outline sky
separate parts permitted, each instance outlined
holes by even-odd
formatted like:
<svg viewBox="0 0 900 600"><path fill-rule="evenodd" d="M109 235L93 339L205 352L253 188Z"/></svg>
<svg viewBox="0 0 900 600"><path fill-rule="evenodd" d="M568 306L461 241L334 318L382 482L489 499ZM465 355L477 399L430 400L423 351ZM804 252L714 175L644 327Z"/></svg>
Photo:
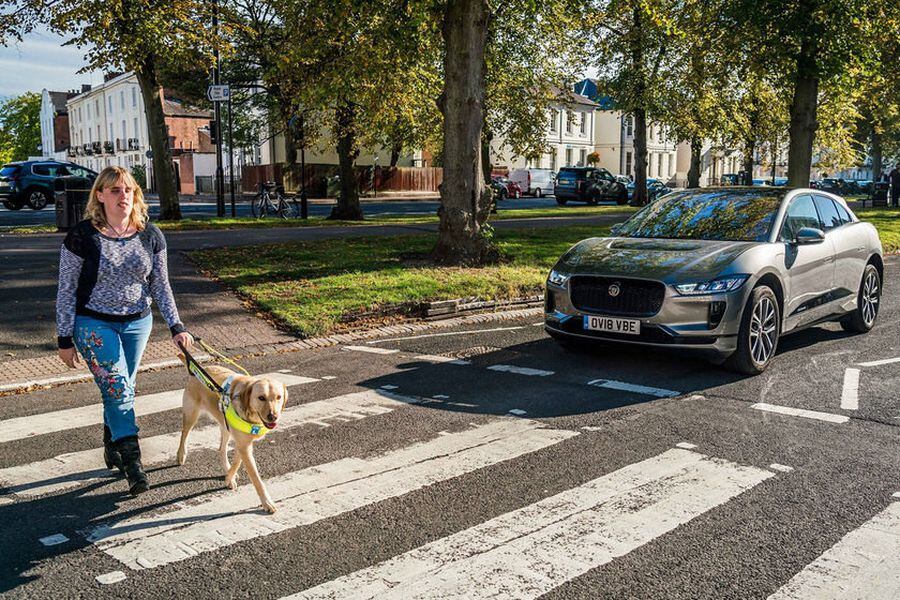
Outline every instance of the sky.
<svg viewBox="0 0 900 600"><path fill-rule="evenodd" d="M82 74L76 72L86 64L81 50L72 46L60 46L66 39L41 29L30 33L19 43L11 42L9 46L0 46L0 97L10 97L29 91L40 93L43 88L53 91L80 90L82 83L95 85L103 82L102 73L98 71Z"/></svg>

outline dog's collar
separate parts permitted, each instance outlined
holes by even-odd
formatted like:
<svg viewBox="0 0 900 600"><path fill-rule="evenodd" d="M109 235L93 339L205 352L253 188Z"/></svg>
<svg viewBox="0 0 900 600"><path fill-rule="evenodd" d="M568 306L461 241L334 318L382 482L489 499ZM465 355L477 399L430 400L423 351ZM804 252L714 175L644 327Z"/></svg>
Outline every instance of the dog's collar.
<svg viewBox="0 0 900 600"><path fill-rule="evenodd" d="M261 424L249 422L241 418L232 404L231 387L234 376L230 374L222 384L221 409L225 416L227 424L231 428L260 438L266 435L270 429Z"/></svg>
<svg viewBox="0 0 900 600"><path fill-rule="evenodd" d="M270 431L266 426L261 424L248 422L241 418L236 411L233 405L229 405L225 412L225 417L228 424L231 428L254 436L263 437Z"/></svg>

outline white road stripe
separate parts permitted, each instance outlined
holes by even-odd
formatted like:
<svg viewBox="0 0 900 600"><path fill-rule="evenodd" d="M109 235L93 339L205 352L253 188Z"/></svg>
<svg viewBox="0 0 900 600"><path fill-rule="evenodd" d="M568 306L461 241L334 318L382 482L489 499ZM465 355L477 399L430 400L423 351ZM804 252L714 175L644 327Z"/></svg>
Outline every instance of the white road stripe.
<svg viewBox="0 0 900 600"><path fill-rule="evenodd" d="M97 403L91 405L30 416L8 419L0 421L0 443L6 442L103 423L102 404ZM136 417L174 409L181 407L183 389L138 396L135 400L134 408ZM269 373L265 375L290 386L318 381L317 379L279 373Z"/></svg>
<svg viewBox="0 0 900 600"><path fill-rule="evenodd" d="M880 360L858 363L861 367L870 367L879 366L883 365L896 363L900 362L900 357L895 358L885 359Z"/></svg>
<svg viewBox="0 0 900 600"><path fill-rule="evenodd" d="M845 371L843 385L841 404L841 408L847 410L858 410L858 392L860 373L860 369L848 368Z"/></svg>
<svg viewBox="0 0 900 600"><path fill-rule="evenodd" d="M498 364L500 365L494 365L487 367L487 369L499 372L506 372L529 376L541 376L541 377L553 375L555 371L549 371L515 366Z"/></svg>
<svg viewBox="0 0 900 600"><path fill-rule="evenodd" d="M353 351L366 353L379 354L392 354L400 352L398 349L388 349L375 347L365 346L343 346L342 349L348 351Z"/></svg>
<svg viewBox="0 0 900 600"><path fill-rule="evenodd" d="M845 423L849 421L849 416L807 410L781 406L764 403L757 403L750 406L753 409L791 416L795 416L812 419L836 423Z"/></svg>
<svg viewBox="0 0 900 600"><path fill-rule="evenodd" d="M419 360L437 363L442 363L458 365L470 365L471 361L444 356L436 355L419 355L414 357L415 360Z"/></svg>
<svg viewBox="0 0 900 600"><path fill-rule="evenodd" d="M394 497L548 447L579 434L572 431L548 429L536 421L501 418L486 425L432 439L369 458L347 458L269 479L266 485L279 510L272 516L260 512L257 494L251 485L245 485L236 493L230 490L210 495L198 503L153 517L138 517L98 528L87 537L101 549L132 569L144 569L175 562L239 542L306 525Z"/></svg>
<svg viewBox="0 0 900 600"><path fill-rule="evenodd" d="M857 529L847 534L836 544L811 563L771 596L769 600L843 600L847 599L896 600L900 595L900 502L893 502L883 511Z"/></svg>
<svg viewBox="0 0 900 600"><path fill-rule="evenodd" d="M104 467L102 447L65 454L49 459L0 469L0 485L19 496L32 497L84 485L98 479L110 477L116 474ZM415 403L420 400L378 390L348 394L324 400L288 407L281 416L275 436L281 431L305 425L330 426L332 421L344 422L392 412L396 408ZM174 461L180 438L180 431L141 439L142 461L145 467ZM188 439L188 453L201 449L217 449L219 442L218 425L213 424L208 426L195 428ZM188 461L194 460L189 456Z"/></svg>
<svg viewBox="0 0 900 600"><path fill-rule="evenodd" d="M289 599L362 598L436 598L537 598L568 581L628 553L774 476L771 472L675 448L653 458L633 464L579 486L423 546L389 560L294 595Z"/></svg>
<svg viewBox="0 0 900 600"><path fill-rule="evenodd" d="M588 385L598 387L612 389L639 394L656 396L657 397L674 397L680 395L681 392L659 388L651 387L613 380L598 379L588 382Z"/></svg>
<svg viewBox="0 0 900 600"><path fill-rule="evenodd" d="M367 342L369 344L376 344L397 341L402 341L427 338L466 335L482 333L519 330L526 328L523 326L517 326L513 327L508 327L488 329L436 333L383 339Z"/></svg>

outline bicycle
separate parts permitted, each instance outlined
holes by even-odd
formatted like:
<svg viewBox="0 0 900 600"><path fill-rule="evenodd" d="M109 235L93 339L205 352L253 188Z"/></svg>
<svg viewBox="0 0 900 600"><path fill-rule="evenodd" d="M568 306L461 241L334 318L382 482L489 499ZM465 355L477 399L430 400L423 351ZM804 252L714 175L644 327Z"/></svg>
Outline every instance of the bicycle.
<svg viewBox="0 0 900 600"><path fill-rule="evenodd" d="M259 218L266 218L269 214L279 216L284 219L295 218L298 216L298 211L296 206L296 202L289 202L283 195L284 190L282 186L277 185L273 182L260 183L260 190L257 194L251 201L251 212L254 217Z"/></svg>

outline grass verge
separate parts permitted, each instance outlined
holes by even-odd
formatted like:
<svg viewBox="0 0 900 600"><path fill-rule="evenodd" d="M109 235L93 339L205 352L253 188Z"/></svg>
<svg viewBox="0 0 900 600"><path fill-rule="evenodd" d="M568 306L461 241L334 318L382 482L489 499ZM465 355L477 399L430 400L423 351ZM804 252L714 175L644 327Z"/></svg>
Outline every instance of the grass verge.
<svg viewBox="0 0 900 600"><path fill-rule="evenodd" d="M414 313L423 302L463 298L490 300L510 299L540 293L548 271L563 252L578 240L607 233L609 228L593 226L569 226L549 229L524 229L495 232L497 243L507 260L501 264L479 268L442 268L434 266L424 257L436 243L436 234L401 236L390 238L372 237L341 239L194 252L192 256L199 266L236 291L288 329L305 336L323 335L366 324L384 323Z"/></svg>

